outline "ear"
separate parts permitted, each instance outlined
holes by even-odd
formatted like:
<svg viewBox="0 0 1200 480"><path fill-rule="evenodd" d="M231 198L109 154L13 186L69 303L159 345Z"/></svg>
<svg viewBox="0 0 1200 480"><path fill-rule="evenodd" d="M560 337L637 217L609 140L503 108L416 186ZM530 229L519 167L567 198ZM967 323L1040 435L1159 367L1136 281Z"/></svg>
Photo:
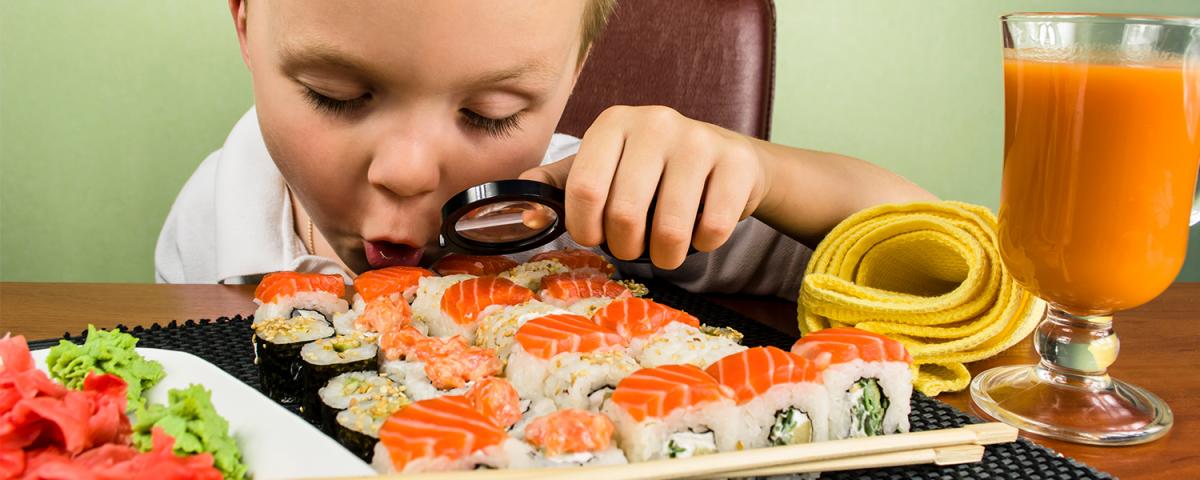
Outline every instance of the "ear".
<svg viewBox="0 0 1200 480"><path fill-rule="evenodd" d="M229 7L235 23L235 27L239 42L242 57L245 64L249 69L251 62L247 40L247 17L246 12L247 4L247 0L229 0Z"/></svg>

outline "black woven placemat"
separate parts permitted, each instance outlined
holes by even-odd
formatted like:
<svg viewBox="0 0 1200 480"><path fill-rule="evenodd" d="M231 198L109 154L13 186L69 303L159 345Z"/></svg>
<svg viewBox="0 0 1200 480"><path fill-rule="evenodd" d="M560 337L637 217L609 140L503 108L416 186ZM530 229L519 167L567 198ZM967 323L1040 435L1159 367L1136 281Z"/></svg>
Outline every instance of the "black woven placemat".
<svg viewBox="0 0 1200 480"><path fill-rule="evenodd" d="M1056 479L1105 479L1113 477L1024 439L1013 443L987 446L983 462L943 467L928 466L906 467L826 473L821 478L829 479ZM254 359L250 319L237 316L232 318L180 322L172 321L164 326L156 324L150 327L119 328L139 338L138 346L183 351L196 355L212 363L254 388L261 389ZM771 345L788 349L795 339L770 327L751 320L670 284L650 281L649 286L653 300L685 310L710 325L732 327L744 333L744 343L753 346ZM914 391L912 402L911 429L917 431L951 428L982 421L941 402ZM32 349L49 347L57 344L58 339L29 342ZM63 335L69 340L80 343L84 340L82 334L75 336ZM296 414L298 405L284 405Z"/></svg>

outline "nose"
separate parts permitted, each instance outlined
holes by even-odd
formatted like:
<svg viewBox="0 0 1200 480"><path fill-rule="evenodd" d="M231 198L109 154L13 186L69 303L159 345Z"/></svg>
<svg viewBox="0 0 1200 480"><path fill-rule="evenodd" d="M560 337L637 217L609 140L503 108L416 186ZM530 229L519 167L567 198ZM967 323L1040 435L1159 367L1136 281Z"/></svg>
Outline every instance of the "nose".
<svg viewBox="0 0 1200 480"><path fill-rule="evenodd" d="M401 197L413 197L433 192L437 189L440 177L437 142L433 141L434 135L424 135L420 132L410 130L405 132L391 132L378 143L367 172L368 181L373 185L383 188Z"/></svg>

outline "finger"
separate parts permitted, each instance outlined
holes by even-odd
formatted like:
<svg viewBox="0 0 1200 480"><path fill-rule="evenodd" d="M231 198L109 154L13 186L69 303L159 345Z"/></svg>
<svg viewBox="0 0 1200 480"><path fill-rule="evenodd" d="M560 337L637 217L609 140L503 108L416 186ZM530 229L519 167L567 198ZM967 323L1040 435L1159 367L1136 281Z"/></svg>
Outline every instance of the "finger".
<svg viewBox="0 0 1200 480"><path fill-rule="evenodd" d="M573 162L572 171L565 181L565 204L566 228L576 242L585 246L597 246L603 241L603 215L613 177L625 146L625 135L620 123L615 121L604 121L604 114L586 132Z"/></svg>
<svg viewBox="0 0 1200 480"><path fill-rule="evenodd" d="M704 196L704 208L696 225L692 243L697 250L705 252L715 250L727 241L736 227L737 223L745 216L747 203L754 187L754 179L745 166L735 161L717 162L709 179Z"/></svg>
<svg viewBox="0 0 1200 480"><path fill-rule="evenodd" d="M520 179L531 180L549 184L558 188L564 188L573 164L575 156L573 155L555 162L527 170L519 176Z"/></svg>
<svg viewBox="0 0 1200 480"><path fill-rule="evenodd" d="M663 153L656 140L642 136L642 140L630 139L627 143L610 189L609 196L604 212L604 239L613 255L618 259L631 260L641 255L645 246L647 212L657 190L663 171Z"/></svg>
<svg viewBox="0 0 1200 480"><path fill-rule="evenodd" d="M665 269L673 269L681 265L691 244L693 230L699 206L711 168L709 163L697 160L693 158L671 158L666 164L661 182L652 226L650 246L650 257L655 266Z"/></svg>

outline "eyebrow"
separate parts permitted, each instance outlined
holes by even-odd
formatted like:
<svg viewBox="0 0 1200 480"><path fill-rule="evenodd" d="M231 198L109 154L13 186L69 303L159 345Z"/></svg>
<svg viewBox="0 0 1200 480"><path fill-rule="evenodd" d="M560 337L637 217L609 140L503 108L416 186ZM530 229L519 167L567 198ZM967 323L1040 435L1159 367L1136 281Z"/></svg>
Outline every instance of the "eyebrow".
<svg viewBox="0 0 1200 480"><path fill-rule="evenodd" d="M285 44L281 50L282 64L285 70L289 70L306 67L321 66L330 66L367 73L373 71L365 61L329 45L320 43L304 45Z"/></svg>
<svg viewBox="0 0 1200 480"><path fill-rule="evenodd" d="M497 71L484 73L464 82L464 85L477 87L503 83L527 77L539 80L552 80L554 76L553 71L544 61L534 60L501 70Z"/></svg>
<svg viewBox="0 0 1200 480"><path fill-rule="evenodd" d="M334 67L359 73L370 78L382 75L378 69L371 66L366 60L324 43L286 44L281 48L282 67L285 71L291 73L306 67ZM487 87L526 78L531 79L537 87L552 83L555 78L553 66L542 59L532 59L517 65L499 70L483 73L463 81L458 87L469 90ZM537 89L517 88L532 96Z"/></svg>

